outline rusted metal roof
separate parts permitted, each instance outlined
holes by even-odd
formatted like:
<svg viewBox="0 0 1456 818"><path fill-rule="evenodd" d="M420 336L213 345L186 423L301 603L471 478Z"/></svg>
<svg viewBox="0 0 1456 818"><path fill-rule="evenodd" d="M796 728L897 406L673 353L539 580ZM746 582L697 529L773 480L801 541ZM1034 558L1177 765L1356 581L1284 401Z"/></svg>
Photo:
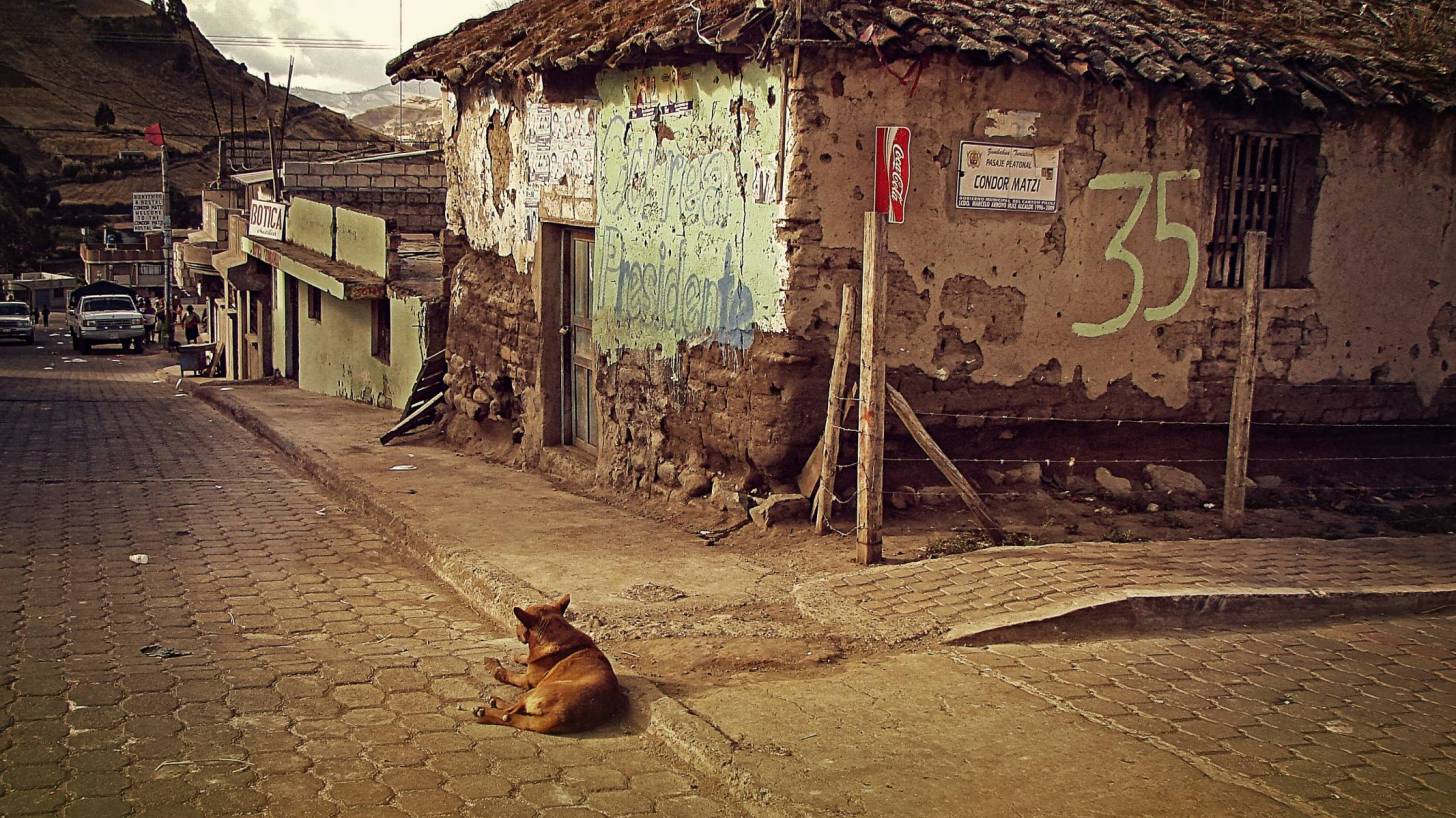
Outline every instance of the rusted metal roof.
<svg viewBox="0 0 1456 818"><path fill-rule="evenodd" d="M425 40L392 61L387 68L397 81L431 77L459 85L584 66L618 66L720 54L779 55L795 47L861 47L893 60L956 52L984 64L1035 62L1067 75L1117 84L1139 81L1205 91L1248 102L1292 98L1311 111L1331 105L1420 105L1441 110L1456 108L1456 25L1440 0L1072 0L899 0L895 2L810 0L523 0L505 10L463 24L447 35Z"/></svg>

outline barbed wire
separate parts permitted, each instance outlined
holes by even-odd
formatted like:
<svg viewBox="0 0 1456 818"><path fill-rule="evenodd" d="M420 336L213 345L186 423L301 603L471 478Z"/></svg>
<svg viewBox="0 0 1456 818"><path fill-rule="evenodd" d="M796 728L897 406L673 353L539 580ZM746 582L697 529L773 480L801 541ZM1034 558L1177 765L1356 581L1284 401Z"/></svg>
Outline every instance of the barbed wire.
<svg viewBox="0 0 1456 818"><path fill-rule="evenodd" d="M1227 458L1172 458L1154 457L1132 458L1102 458L1092 459L1070 458L1014 457L1010 458L947 458L954 463L1001 464L999 465L1036 463L1049 465L1066 463L1070 466L1080 464L1093 464L1097 465L1153 463L1160 464L1223 464L1227 462ZM1249 462L1355 462L1456 460L1456 454L1448 455L1319 456L1301 457L1248 457ZM886 462L934 462L927 458L887 457L882 458Z"/></svg>
<svg viewBox="0 0 1456 818"><path fill-rule="evenodd" d="M1229 420L1195 420L1132 418L1085 418L1053 415L1037 416L980 412L944 412L915 410L918 417L938 417L976 419L986 421L1040 422L1130 425L1225 427L1229 425ZM1429 429L1433 430L1456 429L1456 423L1411 421L1407 422L1327 422L1305 421L1269 421L1253 420L1250 425L1264 427L1293 427L1347 429ZM845 401L860 401L858 396L847 396ZM837 426L843 431L857 431L856 428Z"/></svg>
<svg viewBox="0 0 1456 818"><path fill-rule="evenodd" d="M966 418L1000 421L1076 423L1127 425L1190 426L1225 427L1230 423L1226 420L1214 421L1125 418L1080 418L1060 416L1025 416L1001 414L929 412L917 411L917 416ZM1302 421L1256 421L1250 423L1257 427L1301 427L1347 429L1356 428L1379 429L1456 429L1456 424L1407 422L1395 423L1345 423Z"/></svg>

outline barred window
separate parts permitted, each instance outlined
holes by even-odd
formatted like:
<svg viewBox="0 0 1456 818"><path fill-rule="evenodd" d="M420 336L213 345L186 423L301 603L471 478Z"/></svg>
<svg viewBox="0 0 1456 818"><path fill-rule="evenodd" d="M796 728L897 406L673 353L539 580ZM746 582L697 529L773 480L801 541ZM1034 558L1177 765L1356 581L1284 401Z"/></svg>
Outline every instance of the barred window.
<svg viewBox="0 0 1456 818"><path fill-rule="evenodd" d="M1314 207L1318 186L1316 164L1319 148L1318 137L1252 132L1223 132L1216 141L1219 166L1216 215L1209 249L1208 286L1214 288L1241 288L1244 281L1243 238L1247 231L1263 231L1269 236L1264 285L1271 288L1307 287Z"/></svg>

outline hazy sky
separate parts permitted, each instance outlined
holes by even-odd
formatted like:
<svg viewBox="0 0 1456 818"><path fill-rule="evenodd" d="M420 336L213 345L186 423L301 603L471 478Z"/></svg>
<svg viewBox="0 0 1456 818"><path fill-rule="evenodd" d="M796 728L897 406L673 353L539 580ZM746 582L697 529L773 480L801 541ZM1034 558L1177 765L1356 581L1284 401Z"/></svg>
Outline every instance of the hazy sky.
<svg viewBox="0 0 1456 818"><path fill-rule="evenodd" d="M400 0L210 0L188 0L189 15L205 34L268 35L285 37L354 39L391 46L390 50L370 51L221 46L220 50L229 57L245 63L254 74L270 71L280 84L286 74L289 55L296 57L294 85L330 91L362 90L388 82L383 66L396 55L400 36ZM510 4L511 0L403 0L403 41L406 48L424 38L449 31L459 23Z"/></svg>

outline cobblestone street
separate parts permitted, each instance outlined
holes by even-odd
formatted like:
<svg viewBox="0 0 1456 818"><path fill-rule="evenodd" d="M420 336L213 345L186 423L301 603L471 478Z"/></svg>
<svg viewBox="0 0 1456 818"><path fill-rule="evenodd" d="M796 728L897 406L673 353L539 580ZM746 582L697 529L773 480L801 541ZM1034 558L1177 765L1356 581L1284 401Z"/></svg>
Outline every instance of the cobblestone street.
<svg viewBox="0 0 1456 818"><path fill-rule="evenodd" d="M1456 814L1456 630L1456 619L1448 614L1251 632L1217 632L1064 645L1002 645L961 654L999 678L1067 710L1160 747L1219 777L1226 777L1307 812L1348 817L1383 815L1426 818Z"/></svg>
<svg viewBox="0 0 1456 818"><path fill-rule="evenodd" d="M735 814L635 726L623 725L578 738L549 738L472 724L467 712L484 693L506 694L482 671L481 658L506 652L487 642L506 636L483 622L439 582L386 554L383 542L219 413L154 381L155 356L92 354L77 362L58 334L33 347L0 348L0 444L5 510L0 538L0 775L0 815L161 816L619 815L644 814L703 816Z"/></svg>
<svg viewBox="0 0 1456 818"><path fill-rule="evenodd" d="M0 594L0 816L394 816L742 815L719 781L700 778L644 729L645 712L594 734L559 739L473 724L467 712L485 694L511 695L484 672L483 659L516 652L506 633L483 619L435 577L394 557L391 546L253 436L210 407L156 379L161 357L100 354L77 359L52 336L40 348L0 347L0 450L6 453ZM952 815L972 801L988 816L1162 815L1170 791L1194 814L1427 817L1456 814L1456 618L1439 595L1417 613L1353 618L1331 611L1309 624L1185 631L1167 624L1152 635L968 648L915 645L799 675L741 673L680 696L711 741L728 742L717 764L759 797L754 810L763 815ZM1174 577L1173 587L1431 587L1449 574L1449 549L1442 539L1409 542L1167 544L1165 564L1128 552L996 552L870 570L873 582L816 579L808 602L859 611L849 622L948 625L968 609L997 616L1155 587L1139 576ZM1074 574L1070 594L1033 593L1067 564ZM916 581L951 585L961 596L937 602ZM708 571L721 556L702 551L694 564ZM435 488L448 492L448 470L435 469ZM413 456L402 446L389 462Z"/></svg>

